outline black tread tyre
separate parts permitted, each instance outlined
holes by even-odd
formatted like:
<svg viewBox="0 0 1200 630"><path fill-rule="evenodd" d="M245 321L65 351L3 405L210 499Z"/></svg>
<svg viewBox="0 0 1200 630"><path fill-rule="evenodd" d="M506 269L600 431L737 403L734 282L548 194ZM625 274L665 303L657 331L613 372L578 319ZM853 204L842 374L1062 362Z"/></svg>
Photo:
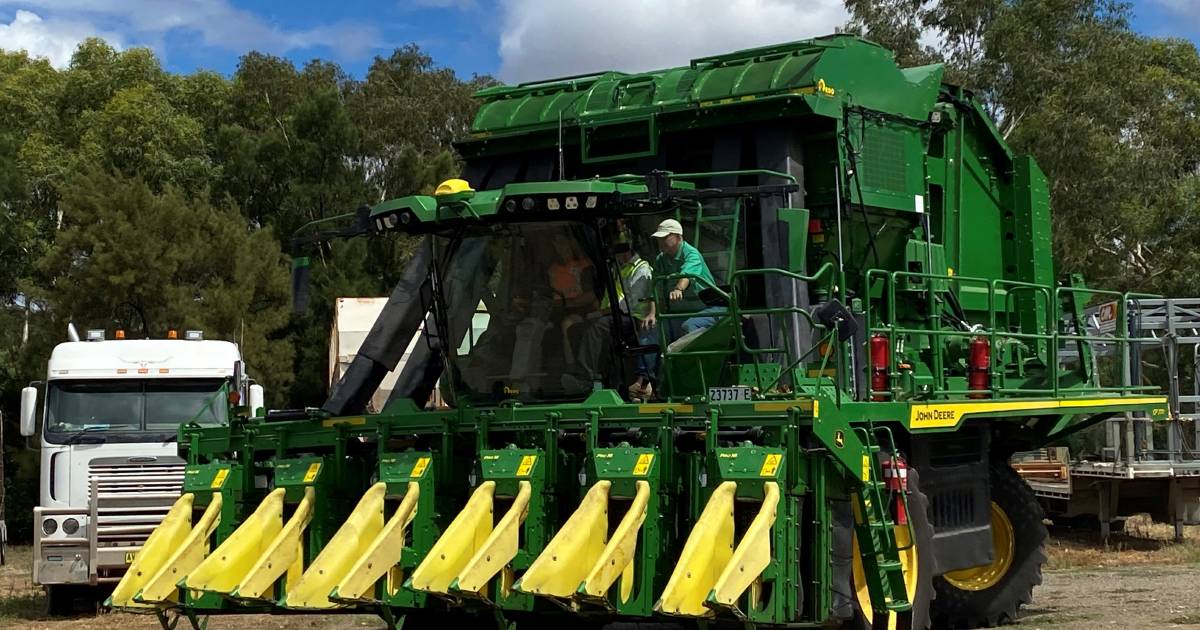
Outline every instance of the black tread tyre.
<svg viewBox="0 0 1200 630"><path fill-rule="evenodd" d="M1016 620L1021 606L1032 602L1032 590L1043 581L1041 571L1046 558L1043 546L1048 535L1043 519L1043 510L1031 488L1006 462L993 462L990 468L992 502L1001 509L1012 525L1012 563L993 585L980 590L966 590L955 586L942 575L933 580L937 598L932 612L938 628L968 628L991 627Z"/></svg>
<svg viewBox="0 0 1200 630"><path fill-rule="evenodd" d="M68 617L77 614L77 599L79 598L81 589L73 585L47 585L46 590L47 614L52 617Z"/></svg>
<svg viewBox="0 0 1200 630"><path fill-rule="evenodd" d="M922 552L922 550L931 550L933 530L929 516L929 499L920 489L919 474L915 468L908 468L908 498L909 516L917 551L917 571L918 579L911 610L898 615L895 626L896 630L928 630L931 626L930 607L934 594L932 573L934 568L933 556L931 551ZM870 630L878 629L887 630L889 626L888 619L883 617L870 622L855 597L854 599L854 617L843 626L843 630ZM850 586L854 593L854 584Z"/></svg>

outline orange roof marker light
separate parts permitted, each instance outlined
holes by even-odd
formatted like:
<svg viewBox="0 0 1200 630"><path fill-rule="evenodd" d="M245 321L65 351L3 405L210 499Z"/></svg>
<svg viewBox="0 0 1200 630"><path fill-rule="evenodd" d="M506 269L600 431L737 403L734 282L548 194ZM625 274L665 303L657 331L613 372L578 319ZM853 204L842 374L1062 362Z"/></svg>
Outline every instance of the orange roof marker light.
<svg viewBox="0 0 1200 630"><path fill-rule="evenodd" d="M126 337L124 329L117 329L114 335L115 339L120 340L124 340Z"/></svg>
<svg viewBox="0 0 1200 630"><path fill-rule="evenodd" d="M178 331L177 331L173 329L169 329L167 333L167 338L170 339L178 339Z"/></svg>

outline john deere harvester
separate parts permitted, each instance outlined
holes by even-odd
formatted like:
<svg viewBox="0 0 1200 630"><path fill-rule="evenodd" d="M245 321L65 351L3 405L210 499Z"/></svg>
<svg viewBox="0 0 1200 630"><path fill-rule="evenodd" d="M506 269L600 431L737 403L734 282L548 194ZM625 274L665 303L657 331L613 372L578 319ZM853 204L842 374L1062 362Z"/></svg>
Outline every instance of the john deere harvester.
<svg viewBox="0 0 1200 630"><path fill-rule="evenodd" d="M1165 417L1165 398L1118 382L1089 351L1096 342L1129 349L1124 337L1086 337L1079 314L1097 298L1126 305L1139 297L1089 289L1078 276L1055 276L1046 180L1032 158L1012 154L971 92L943 82L940 65L900 69L889 52L860 38L835 36L693 60L689 66L642 74L604 73L484 90L471 134L458 145L464 176L426 194L390 200L346 216L340 228L297 235L297 247L334 237L415 238L420 245L356 359L321 409L240 415L227 426L184 426L178 444L188 463L184 495L138 555L109 602L113 608L154 612L164 621L226 613L374 613L388 623L598 627L613 622L713 626L975 627L1013 618L1039 582L1046 534L1033 493L1006 464L1011 453L1049 443L1115 414L1138 410ZM363 406L392 369L401 372L384 412L366 415ZM667 218L683 233L653 238Z"/></svg>

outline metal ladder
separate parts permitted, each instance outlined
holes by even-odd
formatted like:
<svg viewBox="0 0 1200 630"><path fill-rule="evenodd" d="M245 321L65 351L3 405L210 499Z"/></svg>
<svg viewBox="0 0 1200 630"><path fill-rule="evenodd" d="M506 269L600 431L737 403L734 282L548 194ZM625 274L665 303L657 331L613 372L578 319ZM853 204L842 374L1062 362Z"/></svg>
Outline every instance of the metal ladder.
<svg viewBox="0 0 1200 630"><path fill-rule="evenodd" d="M896 542L895 531L898 526L893 520L890 511L890 494L883 479L878 456L882 449L875 440L872 429L855 429L864 446L864 479L858 479L861 485L855 495L854 513L856 534L863 568L873 606L877 612L904 611L911 608L911 603L908 599L904 573L898 554L903 550ZM906 513L908 509L906 496L900 492Z"/></svg>

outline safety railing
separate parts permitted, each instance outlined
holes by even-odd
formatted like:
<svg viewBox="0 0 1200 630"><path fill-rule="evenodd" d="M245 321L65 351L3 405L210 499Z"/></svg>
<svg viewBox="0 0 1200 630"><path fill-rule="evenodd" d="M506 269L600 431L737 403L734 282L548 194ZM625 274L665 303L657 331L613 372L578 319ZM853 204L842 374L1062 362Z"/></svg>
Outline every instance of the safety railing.
<svg viewBox="0 0 1200 630"><path fill-rule="evenodd" d="M821 348L834 348L832 340L836 332L814 319L813 314L797 305L774 307L743 307L742 296L749 294L744 284L751 278L760 277L807 283L824 283L827 294L832 294L835 283L835 266L826 262L813 275L800 274L777 268L763 268L737 270L732 273L728 292L717 287L704 287L717 295L725 305L720 310L671 312L656 308L659 347L663 361L663 375L667 386L666 391L670 393L671 363L685 360L700 362L704 358L720 357L728 367L737 356L747 359L753 368L754 385L758 391L765 394L789 379ZM670 345L677 340L671 338L668 321L685 320L698 316L712 316L718 319L728 317L732 322L732 343L720 348L698 350L682 349L671 350ZM761 347L748 341L742 323L744 317L765 316L776 341ZM658 305L665 304L663 287L675 285L680 278L687 278L694 284L703 281L698 275L678 273L655 278L652 284L652 297ZM816 384L817 389L832 388L834 396L840 404L841 388L823 378L830 360L836 353L829 351L820 353ZM802 350L796 341L802 338L799 328L806 325L815 342ZM770 381L763 367L772 364L781 367ZM708 383L704 382L704 369L699 369L701 391L707 391ZM844 361L834 365L837 370L845 370ZM768 360L772 356L784 357L782 361Z"/></svg>
<svg viewBox="0 0 1200 630"><path fill-rule="evenodd" d="M1146 340L1128 336L1128 326L1118 328L1123 334L1088 335L1079 306L1064 310L1063 301L1108 296L1117 303L1116 322L1127 322L1127 302L1152 295L1129 292L1124 293L1083 287L1053 286L1019 281L872 269L866 273L867 288L874 295L877 282L882 282L879 305L875 299L864 300L868 338L884 334L888 345L887 373L889 386L912 374L912 364L907 364L907 374L901 368L905 353L896 351L901 338L916 343L928 341L931 386L918 393L921 397L952 397L1061 396L1066 388L1073 394L1090 393L1128 394L1155 390L1154 386L1102 385L1093 365L1086 364L1084 348L1096 343L1118 344L1122 361L1128 364L1131 346ZM953 340L987 339L987 386L982 388L952 388L951 379L967 380L964 374L951 376L945 362ZM954 288L969 288L985 297L986 308L953 313ZM1078 344L1080 364L1075 370L1063 370L1060 354L1064 344ZM1013 349L1030 350L1028 358L1041 363L1043 374L1033 379L1020 368L1038 369L1017 365L1024 357ZM880 390L870 387L871 399L891 399L898 386ZM924 318L924 326L900 325L901 308L905 314L923 313L908 319L914 323ZM959 318L967 329L944 326L944 317ZM1063 317L1074 315L1075 331L1063 331ZM918 286L899 297L898 287L905 284ZM1075 371L1078 378L1064 385L1064 377Z"/></svg>

